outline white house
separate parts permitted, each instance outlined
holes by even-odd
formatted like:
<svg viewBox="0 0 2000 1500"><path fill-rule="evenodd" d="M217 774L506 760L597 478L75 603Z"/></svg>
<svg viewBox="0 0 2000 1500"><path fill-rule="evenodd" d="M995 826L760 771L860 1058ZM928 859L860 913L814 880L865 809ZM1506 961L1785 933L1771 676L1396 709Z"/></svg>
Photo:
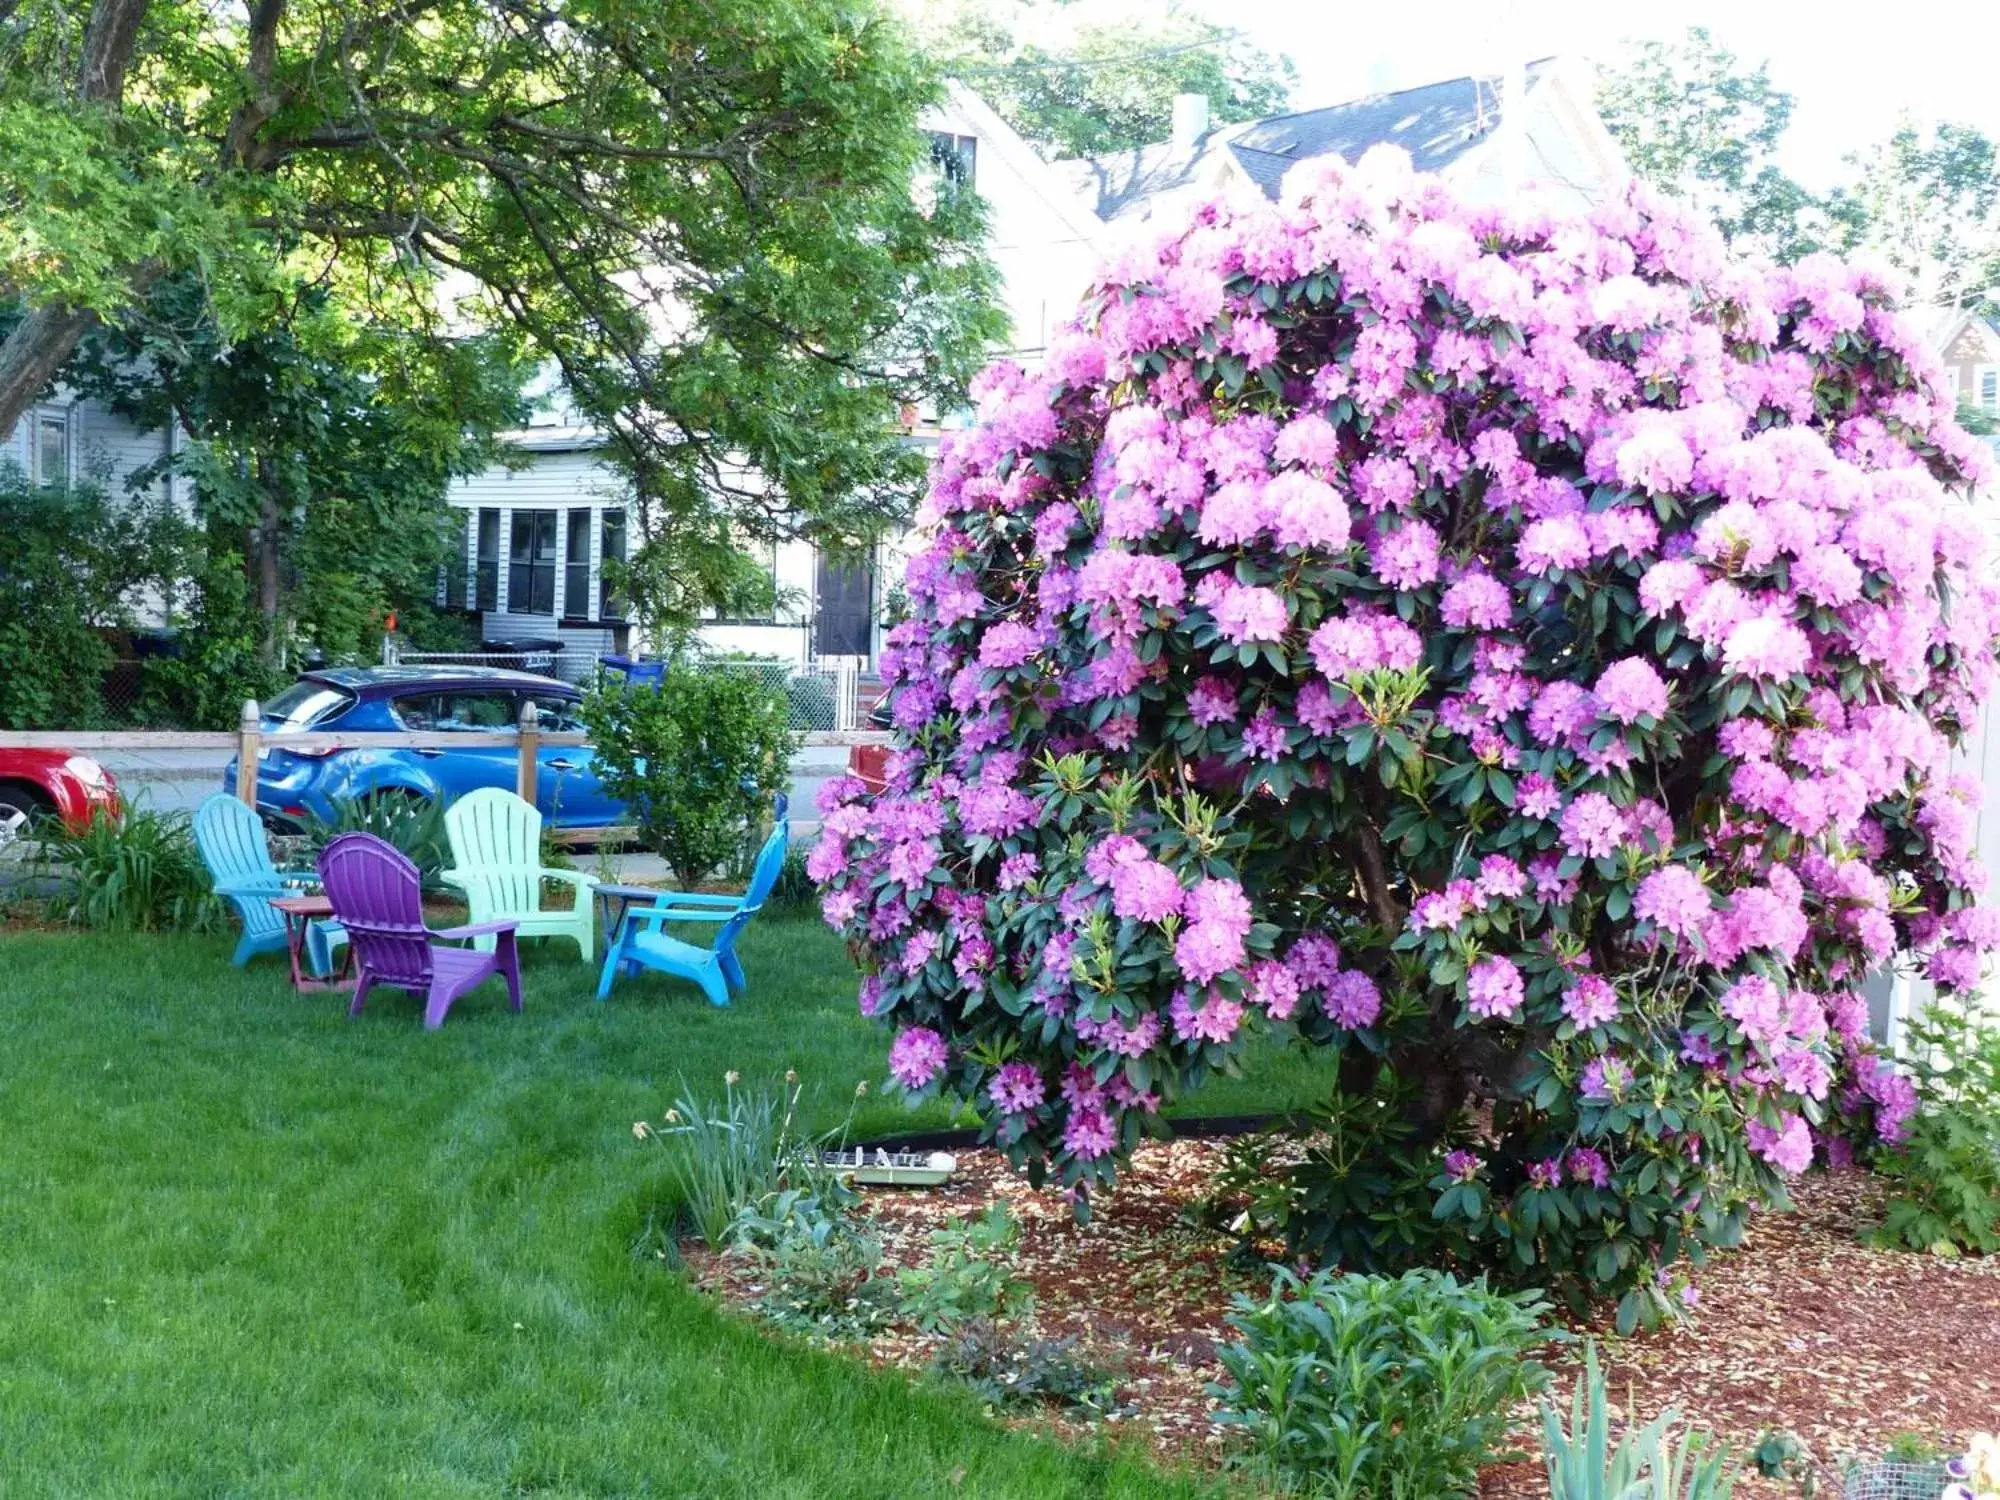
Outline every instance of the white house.
<svg viewBox="0 0 2000 1500"><path fill-rule="evenodd" d="M134 472L171 455L177 435L170 431L140 429L96 401L78 400L60 385L48 400L32 407L0 441L0 464L16 465L31 484L48 485L92 480L104 483L115 495L129 494L128 480ZM147 493L161 498L168 492L163 482Z"/></svg>

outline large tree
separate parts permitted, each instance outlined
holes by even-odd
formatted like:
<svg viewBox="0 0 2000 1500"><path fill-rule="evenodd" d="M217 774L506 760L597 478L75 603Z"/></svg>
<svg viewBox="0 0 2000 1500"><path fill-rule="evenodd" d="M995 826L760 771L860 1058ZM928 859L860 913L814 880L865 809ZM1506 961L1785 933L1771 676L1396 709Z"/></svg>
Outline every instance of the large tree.
<svg viewBox="0 0 2000 1500"><path fill-rule="evenodd" d="M1791 118L1794 98L1771 84L1766 63L1749 68L1698 26L1676 42L1644 41L1601 77L1597 101L1600 114L1638 177L1697 206L1731 240L1786 261L1821 246L1826 239L1816 198L1777 165L1777 152Z"/></svg>
<svg viewBox="0 0 2000 1500"><path fill-rule="evenodd" d="M161 280L191 277L225 341L268 329L307 286L326 290L355 322L407 342L406 361L450 367L469 332L487 332L505 355L551 361L635 482L644 547L634 563L634 590L663 613L689 612L726 565L733 536L797 531L839 540L868 536L902 511L922 467L892 432L901 405L950 397L997 329L974 199L913 191L926 152L915 118L931 87L927 70L870 0L722 0L636 7L621 0L97 0L88 8L0 3L0 236L0 285L30 310L0 348L0 429L15 421L96 325L127 326Z"/></svg>
<svg viewBox="0 0 2000 1500"><path fill-rule="evenodd" d="M1852 185L1836 190L1828 202L1832 214L1847 228L1843 248L1868 250L1887 260L1910 279L1912 299L1927 304L1993 302L1993 282L2000 277L2000 150L1979 130L1950 122L1939 123L1927 137L1906 120L1889 139L1848 160L1858 173Z"/></svg>
<svg viewBox="0 0 2000 1500"><path fill-rule="evenodd" d="M1204 94L1217 123L1252 119L1282 110L1289 100L1295 76L1290 59L1265 53L1240 35L1189 13L1175 0L1163 5L1134 5L1128 0L914 0L912 7L921 43L945 71L972 86L1020 133L1052 157L1096 155L1164 140L1170 134L1172 100L1179 92Z"/></svg>
<svg viewBox="0 0 2000 1500"><path fill-rule="evenodd" d="M476 471L502 455L494 435L522 418L521 374L498 341L474 336L430 347L348 318L327 288L308 288L273 311L263 327L233 340L222 338L196 279L180 274L160 279L117 328L95 328L64 372L66 382L146 429L177 425L186 440L130 478L143 487L170 473L192 481L195 520L206 538L210 566L198 572L201 615L255 620L254 652L273 668L291 640L309 641L338 659L378 646L383 617L394 610L407 617L433 599L438 567L453 546L446 494L452 478ZM229 651L235 643L203 641L197 649Z"/></svg>

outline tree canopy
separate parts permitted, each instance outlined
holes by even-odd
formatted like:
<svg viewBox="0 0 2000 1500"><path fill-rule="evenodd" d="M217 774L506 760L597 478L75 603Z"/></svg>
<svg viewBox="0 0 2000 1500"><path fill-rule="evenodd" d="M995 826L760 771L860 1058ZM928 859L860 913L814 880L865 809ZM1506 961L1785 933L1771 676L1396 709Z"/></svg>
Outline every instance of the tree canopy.
<svg viewBox="0 0 2000 1500"><path fill-rule="evenodd" d="M1748 67L1701 28L1691 28L1680 42L1641 42L1622 64L1604 72L1596 102L1637 176L1696 206L1736 245L1788 264L1818 250L1878 255L1908 278L1913 303L1990 301L1989 287L2000 275L2000 150L1975 128L1945 120L1926 134L1906 119L1887 140L1846 159L1851 178L1821 195L1802 186L1777 163L1795 101L1771 82L1767 63Z"/></svg>
<svg viewBox="0 0 2000 1500"><path fill-rule="evenodd" d="M410 389L444 390L464 375L464 339L477 334L497 362L550 362L635 482L642 544L633 561L632 591L662 614L691 613L745 531L860 539L902 512L922 467L892 430L900 406L951 397L998 328L976 200L915 191L927 153L915 120L934 83L894 21L867 0L717 0L697 6L518 0L96 0L90 7L23 7L0 39L0 283L30 311L0 347L0 427L34 401L94 326L137 327L155 286L177 277L199 288L221 347L281 325L304 292L321 295L393 357Z"/></svg>
<svg viewBox="0 0 2000 1500"><path fill-rule="evenodd" d="M1287 107L1295 74L1290 59L1261 51L1235 32L1216 27L1178 4L1135 6L1120 0L1089 1L1052 7L1029 0L922 0L914 7L919 41L944 71L973 87L1023 136L1052 157L1096 155L1164 140L1170 135L1172 100L1179 92L1204 94L1217 124L1256 118Z"/></svg>

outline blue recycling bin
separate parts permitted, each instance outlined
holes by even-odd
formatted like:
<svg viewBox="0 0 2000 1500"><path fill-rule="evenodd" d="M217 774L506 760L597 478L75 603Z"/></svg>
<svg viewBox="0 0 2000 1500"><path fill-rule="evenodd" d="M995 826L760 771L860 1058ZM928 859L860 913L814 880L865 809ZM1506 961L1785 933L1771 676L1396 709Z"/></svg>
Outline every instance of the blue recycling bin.
<svg viewBox="0 0 2000 1500"><path fill-rule="evenodd" d="M640 685L656 688L663 686L667 663L655 661L651 662L636 660L622 655L606 654L599 657L601 665L624 676L628 686Z"/></svg>

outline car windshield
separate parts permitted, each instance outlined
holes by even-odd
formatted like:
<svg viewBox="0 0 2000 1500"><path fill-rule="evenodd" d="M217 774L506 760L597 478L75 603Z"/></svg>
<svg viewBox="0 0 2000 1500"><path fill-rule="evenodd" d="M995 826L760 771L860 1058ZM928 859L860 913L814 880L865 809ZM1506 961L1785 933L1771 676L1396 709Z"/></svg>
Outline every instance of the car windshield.
<svg viewBox="0 0 2000 1500"><path fill-rule="evenodd" d="M351 705L355 701L353 693L323 682L305 679L293 684L263 705L262 713L266 720L278 720L280 729L300 731L304 730Z"/></svg>

